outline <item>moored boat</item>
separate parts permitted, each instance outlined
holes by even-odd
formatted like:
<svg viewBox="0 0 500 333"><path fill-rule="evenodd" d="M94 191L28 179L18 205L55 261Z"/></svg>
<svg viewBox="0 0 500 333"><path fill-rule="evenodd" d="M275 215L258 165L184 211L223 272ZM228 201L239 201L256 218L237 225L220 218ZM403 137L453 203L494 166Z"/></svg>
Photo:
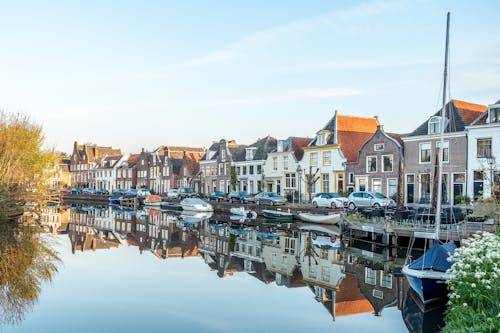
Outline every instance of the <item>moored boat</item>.
<svg viewBox="0 0 500 333"><path fill-rule="evenodd" d="M257 217L257 213L254 211L247 209L243 208L245 207L240 207L238 208L234 207L230 209L230 212L231 214L246 218L250 218L254 219Z"/></svg>
<svg viewBox="0 0 500 333"><path fill-rule="evenodd" d="M326 215L322 214L304 213L298 213L298 218L304 222L307 222L321 224L325 224L334 225L339 223L341 216L341 214L336 214Z"/></svg>
<svg viewBox="0 0 500 333"><path fill-rule="evenodd" d="M288 212L273 210L264 210L263 209L262 214L265 218L276 220L284 221L288 221L292 222L293 220L293 214Z"/></svg>
<svg viewBox="0 0 500 333"><path fill-rule="evenodd" d="M182 206L183 210L191 211L206 212L213 212L213 208L212 205L198 198L186 198L181 201L180 204Z"/></svg>
<svg viewBox="0 0 500 333"><path fill-rule="evenodd" d="M151 206L160 207L162 203L162 199L161 196L157 195L150 195L146 197L143 202L145 206Z"/></svg>

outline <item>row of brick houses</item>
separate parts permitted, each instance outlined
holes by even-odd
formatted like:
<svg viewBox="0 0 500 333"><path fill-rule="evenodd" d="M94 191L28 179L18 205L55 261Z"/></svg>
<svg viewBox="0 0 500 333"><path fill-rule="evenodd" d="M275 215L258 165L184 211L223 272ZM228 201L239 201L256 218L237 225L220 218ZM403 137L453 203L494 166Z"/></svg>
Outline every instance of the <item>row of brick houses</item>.
<svg viewBox="0 0 500 333"><path fill-rule="evenodd" d="M400 204L429 204L435 190L436 158L438 152L441 114L439 110L408 134L387 133L377 117L364 117L345 115L336 111L331 119L312 138L291 136L285 139L278 139L268 136L258 139L250 145L242 145L233 140L221 139L212 143L208 149L190 147L162 146L150 152L144 150L137 154L122 154L120 149L75 143L70 165L72 183L80 187L105 188L109 190L145 187L157 193L163 193L172 188L191 187L204 195L216 191L229 192L233 190L244 191L253 194L263 191L270 191L289 196L305 195L323 192L375 191L390 196L397 196ZM500 101L488 106L452 100L445 107L446 124L443 151L443 201L450 203L463 196L472 198L489 197L500 175L495 156L500 156ZM231 186L231 169L236 173L236 189Z"/></svg>

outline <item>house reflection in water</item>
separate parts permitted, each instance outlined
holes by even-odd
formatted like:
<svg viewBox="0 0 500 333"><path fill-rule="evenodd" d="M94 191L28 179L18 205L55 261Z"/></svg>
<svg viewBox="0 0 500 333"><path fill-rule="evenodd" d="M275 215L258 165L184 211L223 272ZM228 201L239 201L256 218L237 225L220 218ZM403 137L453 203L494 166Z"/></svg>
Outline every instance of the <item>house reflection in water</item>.
<svg viewBox="0 0 500 333"><path fill-rule="evenodd" d="M51 206L42 208L41 212L40 221L40 225L46 229L49 233L58 234L67 233L70 215L70 211L56 206Z"/></svg>
<svg viewBox="0 0 500 333"><path fill-rule="evenodd" d="M114 248L122 246L137 246L141 254L148 250L160 259L195 257L200 257L219 278L230 277L239 272L247 274L266 284L274 283L287 288L307 288L312 292L314 300L321 303L333 320L343 316L368 313L380 316L385 308L397 306L400 310L404 294L403 277L396 273L403 262L391 255L388 249L378 254L373 246L367 251L350 244L347 249L330 239L331 245L320 243L313 231L300 228L260 225L259 227L225 221L223 217L216 219L203 218L198 222L187 222L179 213L148 209L134 211L114 208L81 207L66 214L63 210L45 210L41 222L50 232L63 233L68 230L72 252ZM323 238L334 239L340 233L327 235L323 232ZM65 227L65 221L69 221L68 228Z"/></svg>

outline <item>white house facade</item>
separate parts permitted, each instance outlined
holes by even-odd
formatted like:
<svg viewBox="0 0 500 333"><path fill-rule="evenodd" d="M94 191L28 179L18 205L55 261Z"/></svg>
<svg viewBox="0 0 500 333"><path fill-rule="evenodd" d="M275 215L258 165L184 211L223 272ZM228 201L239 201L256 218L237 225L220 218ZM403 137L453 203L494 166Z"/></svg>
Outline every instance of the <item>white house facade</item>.
<svg viewBox="0 0 500 333"><path fill-rule="evenodd" d="M477 119L471 126L467 127L468 142L467 195L472 199L487 198L491 197L493 186L500 184L500 100L496 103L489 106L487 114Z"/></svg>

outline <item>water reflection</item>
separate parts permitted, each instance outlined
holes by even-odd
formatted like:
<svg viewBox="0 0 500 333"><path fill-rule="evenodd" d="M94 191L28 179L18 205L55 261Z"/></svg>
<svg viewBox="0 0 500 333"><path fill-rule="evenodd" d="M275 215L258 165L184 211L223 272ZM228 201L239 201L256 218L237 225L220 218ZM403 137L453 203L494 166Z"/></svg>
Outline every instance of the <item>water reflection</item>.
<svg viewBox="0 0 500 333"><path fill-rule="evenodd" d="M412 305L408 299L408 286L400 273L405 251L391 248L380 248L370 243L348 243L343 239L339 228L301 224L275 224L257 220L232 219L228 216L209 215L147 209L137 211L110 207L75 206L66 209L52 208L43 213L40 222L49 232L68 234L72 253L123 247L136 247L140 255L148 251L163 261L176 258L201 257L213 275L221 279L230 279L237 273L242 272L266 285L274 284L282 288L309 290L310 302L320 304L324 314L334 321L346 316L367 314L381 317L385 309L392 308L402 310L400 319L411 332L426 332L442 324L442 309L434 311L432 316L428 316L428 311Z"/></svg>
<svg viewBox="0 0 500 333"><path fill-rule="evenodd" d="M16 324L22 321L26 313L32 309L37 302L41 289L42 283L52 280L53 274L57 272L57 266L59 259L57 255L50 246L47 239L42 239L39 234L26 227L21 227L16 224L0 224L0 324Z"/></svg>

